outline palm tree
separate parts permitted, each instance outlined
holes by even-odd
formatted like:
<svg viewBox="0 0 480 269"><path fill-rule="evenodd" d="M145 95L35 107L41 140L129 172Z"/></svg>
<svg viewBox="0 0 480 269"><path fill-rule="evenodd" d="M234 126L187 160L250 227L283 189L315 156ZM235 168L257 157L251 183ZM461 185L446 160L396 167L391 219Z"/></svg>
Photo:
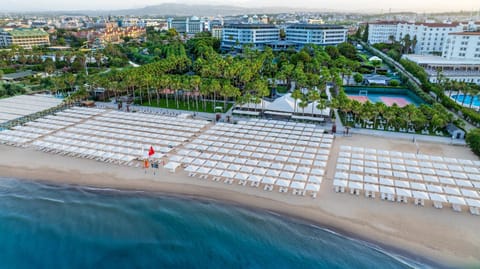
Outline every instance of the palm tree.
<svg viewBox="0 0 480 269"><path fill-rule="evenodd" d="M294 113L296 112L297 104L297 100L301 99L303 97L303 93L298 89L296 89L292 92L291 96L294 100L295 104L294 105Z"/></svg>
<svg viewBox="0 0 480 269"><path fill-rule="evenodd" d="M306 106L307 108L308 104L308 99L304 97L303 96L300 100L299 104L298 105L301 109L302 107L302 113L303 117L305 115L304 110Z"/></svg>
<svg viewBox="0 0 480 269"><path fill-rule="evenodd" d="M317 90L310 90L307 95L308 101L310 101L312 104L312 117L314 113L314 106L313 104L320 99L320 95Z"/></svg>

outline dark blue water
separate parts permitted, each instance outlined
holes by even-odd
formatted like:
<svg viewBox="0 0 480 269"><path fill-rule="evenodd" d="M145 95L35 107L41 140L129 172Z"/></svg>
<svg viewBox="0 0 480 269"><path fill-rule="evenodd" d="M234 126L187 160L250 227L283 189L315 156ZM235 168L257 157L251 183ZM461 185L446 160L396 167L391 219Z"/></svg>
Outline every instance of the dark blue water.
<svg viewBox="0 0 480 269"><path fill-rule="evenodd" d="M0 268L192 268L410 268L405 264L384 253L357 241L348 239L307 224L280 217L268 212L251 210L218 202L134 192L88 188L66 185L60 186L28 181L0 178Z"/></svg>

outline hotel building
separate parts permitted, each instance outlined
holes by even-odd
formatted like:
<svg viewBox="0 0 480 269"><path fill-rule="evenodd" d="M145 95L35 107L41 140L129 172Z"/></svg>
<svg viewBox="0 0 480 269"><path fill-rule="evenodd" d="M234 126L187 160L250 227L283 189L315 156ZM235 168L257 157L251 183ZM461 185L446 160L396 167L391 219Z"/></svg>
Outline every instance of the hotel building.
<svg viewBox="0 0 480 269"><path fill-rule="evenodd" d="M286 41L296 44L299 49L307 44L311 44L324 46L333 45L338 45L339 43L346 42L347 38L347 30L345 27L337 25L315 24L296 24L290 26L286 28Z"/></svg>
<svg viewBox="0 0 480 269"><path fill-rule="evenodd" d="M16 45L26 49L30 49L36 46L46 46L50 45L49 34L41 29L17 28L19 29L0 29L0 47L8 47L14 45Z"/></svg>
<svg viewBox="0 0 480 269"><path fill-rule="evenodd" d="M224 26L222 36L222 40L221 47L224 49L241 49L243 45L251 44L256 49L262 49L269 43L278 41L280 36L280 29L274 25L268 24L232 24Z"/></svg>

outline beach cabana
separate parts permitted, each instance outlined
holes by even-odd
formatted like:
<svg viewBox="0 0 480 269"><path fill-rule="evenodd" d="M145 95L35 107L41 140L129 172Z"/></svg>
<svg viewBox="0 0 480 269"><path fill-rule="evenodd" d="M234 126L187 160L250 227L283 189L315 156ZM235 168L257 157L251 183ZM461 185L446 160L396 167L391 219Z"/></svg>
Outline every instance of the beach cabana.
<svg viewBox="0 0 480 269"><path fill-rule="evenodd" d="M335 190L335 192L345 192L345 191L346 186L347 188L348 182L347 180L338 179L334 179L333 185Z"/></svg>
<svg viewBox="0 0 480 269"><path fill-rule="evenodd" d="M438 209L444 208L443 207L443 203L447 203L448 202L446 196L441 194L435 193L430 193L430 198L433 202L433 206Z"/></svg>
<svg viewBox="0 0 480 269"><path fill-rule="evenodd" d="M411 198L412 196L412 194L410 190L402 188L396 188L395 191L396 191L397 199L398 202L408 203L408 198Z"/></svg>
<svg viewBox="0 0 480 269"><path fill-rule="evenodd" d="M363 183L355 181L349 181L348 183L348 187L350 191L350 194L355 195L359 195L360 193L363 189Z"/></svg>
<svg viewBox="0 0 480 269"><path fill-rule="evenodd" d="M290 182L290 180L282 179L277 179L275 183L275 185L279 186L279 192L288 192L288 188L290 185L291 180Z"/></svg>
<svg viewBox="0 0 480 269"><path fill-rule="evenodd" d="M424 204L425 200L429 200L429 194L427 192L419 191L412 191L412 195L414 199L414 204L417 205L424 206Z"/></svg>
<svg viewBox="0 0 480 269"><path fill-rule="evenodd" d="M235 177L234 178L238 180L238 184L243 185L245 185L247 180L249 176L248 174L244 173L236 173Z"/></svg>
<svg viewBox="0 0 480 269"><path fill-rule="evenodd" d="M395 190L393 187L381 186L380 185L380 189L381 199L383 200L394 201L395 199Z"/></svg>
<svg viewBox="0 0 480 269"><path fill-rule="evenodd" d="M312 198L316 198L317 194L320 190L320 185L318 184L308 183L305 188L306 191L310 191L312 196Z"/></svg>
<svg viewBox="0 0 480 269"><path fill-rule="evenodd" d="M305 182L293 181L292 180L290 187L293 189L292 194L297 195L305 195L305 190L304 192L305 186Z"/></svg>
<svg viewBox="0 0 480 269"><path fill-rule="evenodd" d="M480 215L480 200L468 198L464 199L469 207L469 210L471 214L476 215Z"/></svg>
<svg viewBox="0 0 480 269"><path fill-rule="evenodd" d="M447 199L450 204L451 204L454 211L460 212L462 211L462 207L466 205L466 200L465 202L464 198L459 197L455 196L447 196Z"/></svg>
<svg viewBox="0 0 480 269"><path fill-rule="evenodd" d="M258 187L262 179L263 178L257 175L249 175L247 179L250 183L251 181L251 186L254 187Z"/></svg>
<svg viewBox="0 0 480 269"><path fill-rule="evenodd" d="M272 177L263 177L261 183L263 183L265 185L264 190L272 191L273 190L273 186L275 183L276 179Z"/></svg>
<svg viewBox="0 0 480 269"><path fill-rule="evenodd" d="M180 163L171 161L172 162L169 162L163 167L168 170L172 173L175 173L176 169L181 165Z"/></svg>
<svg viewBox="0 0 480 269"><path fill-rule="evenodd" d="M364 187L365 193L365 197L370 198L375 198L377 192L378 194L379 190L379 186L374 184L365 184Z"/></svg>

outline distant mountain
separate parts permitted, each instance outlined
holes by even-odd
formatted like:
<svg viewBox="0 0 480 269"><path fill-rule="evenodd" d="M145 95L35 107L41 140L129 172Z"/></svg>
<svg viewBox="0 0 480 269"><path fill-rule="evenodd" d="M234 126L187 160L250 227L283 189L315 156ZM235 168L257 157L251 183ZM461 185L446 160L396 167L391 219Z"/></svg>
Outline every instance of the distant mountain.
<svg viewBox="0 0 480 269"><path fill-rule="evenodd" d="M225 16L232 15L238 15L258 13L258 14L269 13L274 13L291 12L296 9L291 8L273 7L263 8L249 8L227 5L196 4L195 5L171 3L165 3L157 5L147 6L143 8L136 9L114 10L109 13L113 15L128 15L139 16L143 15L160 16L191 16L195 15L200 16L214 16L221 15Z"/></svg>

